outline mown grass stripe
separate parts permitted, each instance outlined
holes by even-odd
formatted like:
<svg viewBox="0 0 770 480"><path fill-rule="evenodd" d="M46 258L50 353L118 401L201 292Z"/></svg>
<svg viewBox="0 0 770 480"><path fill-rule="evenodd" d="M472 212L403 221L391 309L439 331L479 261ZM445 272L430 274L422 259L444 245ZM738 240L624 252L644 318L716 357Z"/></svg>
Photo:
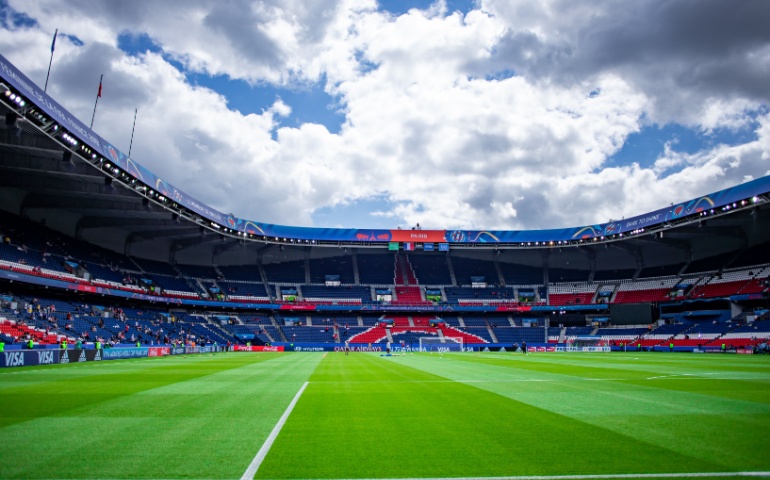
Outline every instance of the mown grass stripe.
<svg viewBox="0 0 770 480"><path fill-rule="evenodd" d="M427 478L369 479L356 479L359 480L577 480L622 479L666 478L693 478L736 477L770 477L770 472L694 472L690 473L662 473L640 474L599 474L577 475L556 475L522 476L486 477L467 477Z"/></svg>
<svg viewBox="0 0 770 480"><path fill-rule="evenodd" d="M243 480L252 480L281 430L286 422L302 394L305 390L309 382L306 381L302 386L293 399L282 416L279 420L258 452L241 478Z"/></svg>

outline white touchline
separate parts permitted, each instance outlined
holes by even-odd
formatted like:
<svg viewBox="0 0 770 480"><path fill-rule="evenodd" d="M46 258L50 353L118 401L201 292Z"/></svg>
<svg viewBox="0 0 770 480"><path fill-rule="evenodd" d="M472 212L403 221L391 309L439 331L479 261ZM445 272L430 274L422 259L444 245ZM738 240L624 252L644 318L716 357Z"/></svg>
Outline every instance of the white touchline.
<svg viewBox="0 0 770 480"><path fill-rule="evenodd" d="M461 477L431 478L427 479L419 478L414 478L392 479L393 480L570 480L635 479L672 478L695 478L728 477L734 476L745 477L767 477L770 472L702 472L682 473L616 474L558 475L509 476L503 477ZM364 480L379 480L377 479L361 479Z"/></svg>
<svg viewBox="0 0 770 480"><path fill-rule="evenodd" d="M296 404L307 386L309 382L305 382L295 396L278 422L273 429L241 478L241 480L252 480L257 471L273 444Z"/></svg>

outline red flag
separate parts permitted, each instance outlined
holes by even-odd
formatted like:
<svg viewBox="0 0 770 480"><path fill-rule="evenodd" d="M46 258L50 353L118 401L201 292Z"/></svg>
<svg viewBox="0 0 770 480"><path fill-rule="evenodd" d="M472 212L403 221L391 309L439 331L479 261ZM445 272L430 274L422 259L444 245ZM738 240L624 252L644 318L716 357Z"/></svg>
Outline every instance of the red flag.
<svg viewBox="0 0 770 480"><path fill-rule="evenodd" d="M98 91L97 98L100 98L102 95L102 81L100 80L99 88Z"/></svg>

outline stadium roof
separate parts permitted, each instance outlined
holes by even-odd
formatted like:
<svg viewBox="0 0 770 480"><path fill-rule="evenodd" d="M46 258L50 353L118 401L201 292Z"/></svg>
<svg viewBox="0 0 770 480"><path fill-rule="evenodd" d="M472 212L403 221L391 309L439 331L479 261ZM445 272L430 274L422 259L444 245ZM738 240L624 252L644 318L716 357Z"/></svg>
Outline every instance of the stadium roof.
<svg viewBox="0 0 770 480"><path fill-rule="evenodd" d="M0 56L0 76L4 79L0 91L0 111L5 117L0 143L0 209L43 223L64 233L110 249L135 256L190 263L210 263L234 250L251 255L301 258L308 251L320 246L387 248L390 241L411 248L444 243L453 250L460 248L500 252L541 250L557 260L566 248L579 247L583 255L591 257L610 248L623 253L626 261L651 261L655 257L693 259L746 248L770 241L770 177L765 177L722 191L625 220L596 225L537 231L444 231L324 229L263 224L219 212L160 179L86 127Z"/></svg>

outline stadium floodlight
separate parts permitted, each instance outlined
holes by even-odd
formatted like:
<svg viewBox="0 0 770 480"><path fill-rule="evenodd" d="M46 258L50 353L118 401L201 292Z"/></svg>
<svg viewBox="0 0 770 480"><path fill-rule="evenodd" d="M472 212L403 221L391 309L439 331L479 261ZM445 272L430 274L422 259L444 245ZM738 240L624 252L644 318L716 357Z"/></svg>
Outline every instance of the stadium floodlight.
<svg viewBox="0 0 770 480"><path fill-rule="evenodd" d="M428 337L419 337L419 351L424 352L435 353L458 352L464 351L463 337L446 337L430 336Z"/></svg>

